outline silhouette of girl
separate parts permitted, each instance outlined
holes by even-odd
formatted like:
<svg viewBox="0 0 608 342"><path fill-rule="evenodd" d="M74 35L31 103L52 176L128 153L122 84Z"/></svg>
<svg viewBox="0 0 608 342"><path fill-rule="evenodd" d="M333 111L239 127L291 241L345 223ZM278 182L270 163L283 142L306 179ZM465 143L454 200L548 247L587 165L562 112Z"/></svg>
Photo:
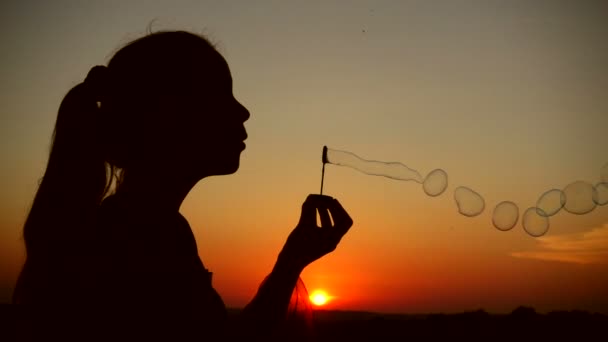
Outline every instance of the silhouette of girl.
<svg viewBox="0 0 608 342"><path fill-rule="evenodd" d="M47 340L55 333L65 338L75 334L80 340L101 339L131 339L204 340L229 336L269 337L285 328L291 301L305 297L293 291L297 284L304 289L298 276L308 264L334 250L342 237L352 225L352 220L336 199L327 196L311 195L303 202L300 221L287 239L274 267L242 314L237 326L226 328L227 312L223 302L211 285L211 273L205 269L199 257L195 240L187 221L179 212L180 205L197 182L208 176L232 174L237 171L246 136L244 125L250 114L233 96L231 75L226 61L205 38L188 32L156 32L134 41L118 51L107 66L94 66L84 81L70 90L60 105L48 164L24 226L24 234L27 256L14 293L14 303L37 304L35 313L22 323L23 332ZM321 228L316 225L317 211L321 220Z"/></svg>

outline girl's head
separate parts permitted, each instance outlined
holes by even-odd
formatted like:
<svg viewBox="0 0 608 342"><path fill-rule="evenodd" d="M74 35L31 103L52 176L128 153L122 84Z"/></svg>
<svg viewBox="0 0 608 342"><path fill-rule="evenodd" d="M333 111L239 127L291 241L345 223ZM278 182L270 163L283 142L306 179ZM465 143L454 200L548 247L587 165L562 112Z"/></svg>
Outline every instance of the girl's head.
<svg viewBox="0 0 608 342"><path fill-rule="evenodd" d="M34 275L47 274L36 268L69 253L71 239L86 233L82 230L113 183L119 192L122 180L145 175L160 182L167 176L193 184L207 176L233 173L238 169L240 156L247 136L244 125L250 114L233 96L231 75L226 61L204 37L182 31L153 33L130 43L115 54L106 67L99 66L92 68L85 80L70 90L60 105L47 167L24 227L27 259L14 296L23 299L39 292L27 287L38 286L49 282Z"/></svg>
<svg viewBox="0 0 608 342"><path fill-rule="evenodd" d="M183 177L199 179L209 175L234 173L238 167L240 153L244 147L243 142L247 137L243 123L248 119L250 113L233 97L231 75L226 61L207 40L197 35L185 32L160 32L137 40L118 51L109 63L108 68L99 68L87 83L93 83L91 88L99 102L99 126L102 138L100 146L106 162L128 173L130 169L151 170L158 167L175 170Z"/></svg>

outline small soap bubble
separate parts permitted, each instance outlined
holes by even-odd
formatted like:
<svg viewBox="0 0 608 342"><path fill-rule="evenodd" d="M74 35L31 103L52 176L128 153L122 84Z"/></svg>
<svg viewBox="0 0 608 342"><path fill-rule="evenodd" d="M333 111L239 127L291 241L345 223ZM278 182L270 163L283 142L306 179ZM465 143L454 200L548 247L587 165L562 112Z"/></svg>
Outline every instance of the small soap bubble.
<svg viewBox="0 0 608 342"><path fill-rule="evenodd" d="M551 189L540 196L535 206L539 209L538 212L539 215L553 216L563 208L566 202L566 197L563 191L559 189Z"/></svg>
<svg viewBox="0 0 608 342"><path fill-rule="evenodd" d="M582 181L576 181L566 186L563 191L566 198L566 202L563 208L570 213L580 215L588 213L595 209L596 205L594 198L598 198L597 196L595 187L589 183Z"/></svg>
<svg viewBox="0 0 608 342"><path fill-rule="evenodd" d="M513 228L516 224L518 220L519 216L519 210L518 206L514 203L510 201L503 201L496 205L493 212L492 221L494 226L498 229L502 231L507 231Z"/></svg>
<svg viewBox="0 0 608 342"><path fill-rule="evenodd" d="M606 182L600 182L595 186L595 190L593 200L596 204L602 206L608 204L608 183Z"/></svg>
<svg viewBox="0 0 608 342"><path fill-rule="evenodd" d="M529 207L524 213L522 217L522 225L525 231L530 235L534 237L539 237L543 235L548 231L549 227L549 220L546 214L539 214L539 211L543 211L541 209L534 207Z"/></svg>
<svg viewBox="0 0 608 342"><path fill-rule="evenodd" d="M473 217L478 215L482 213L485 207L485 202L483 198L476 192L469 188L462 186L460 186L454 190L454 198L456 202L459 212L463 215L469 217Z"/></svg>
<svg viewBox="0 0 608 342"><path fill-rule="evenodd" d="M435 197L441 195L446 189L448 185L448 175L444 170L440 169L435 169L428 174L423 183L423 189L426 194L430 196Z"/></svg>

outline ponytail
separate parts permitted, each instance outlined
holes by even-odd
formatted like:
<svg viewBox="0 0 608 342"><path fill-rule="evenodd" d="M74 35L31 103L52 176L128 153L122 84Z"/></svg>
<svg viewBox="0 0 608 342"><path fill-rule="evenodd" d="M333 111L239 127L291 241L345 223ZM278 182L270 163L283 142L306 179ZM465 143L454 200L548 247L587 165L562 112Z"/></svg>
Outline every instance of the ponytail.
<svg viewBox="0 0 608 342"><path fill-rule="evenodd" d="M68 92L61 103L52 139L52 145L45 173L41 181L23 228L23 235L27 254L25 264L19 277L12 300L18 303L45 302L60 294L56 292L65 287L59 284L68 282L67 271L59 269L74 256L75 251L83 248L83 237L90 233L93 216L99 204L109 189L108 172L100 142L100 103L103 97L100 75L108 72L104 67L97 67L92 69L84 82L77 85Z"/></svg>

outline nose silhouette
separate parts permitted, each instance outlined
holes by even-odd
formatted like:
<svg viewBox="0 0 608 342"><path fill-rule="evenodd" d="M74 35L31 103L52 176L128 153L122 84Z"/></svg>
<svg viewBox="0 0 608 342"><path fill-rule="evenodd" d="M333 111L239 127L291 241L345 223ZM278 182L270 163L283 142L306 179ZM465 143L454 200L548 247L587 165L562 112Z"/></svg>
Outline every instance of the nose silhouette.
<svg viewBox="0 0 608 342"><path fill-rule="evenodd" d="M242 119L243 122L247 121L250 117L250 113L245 106L243 106L239 101L238 103L240 107L240 115Z"/></svg>

